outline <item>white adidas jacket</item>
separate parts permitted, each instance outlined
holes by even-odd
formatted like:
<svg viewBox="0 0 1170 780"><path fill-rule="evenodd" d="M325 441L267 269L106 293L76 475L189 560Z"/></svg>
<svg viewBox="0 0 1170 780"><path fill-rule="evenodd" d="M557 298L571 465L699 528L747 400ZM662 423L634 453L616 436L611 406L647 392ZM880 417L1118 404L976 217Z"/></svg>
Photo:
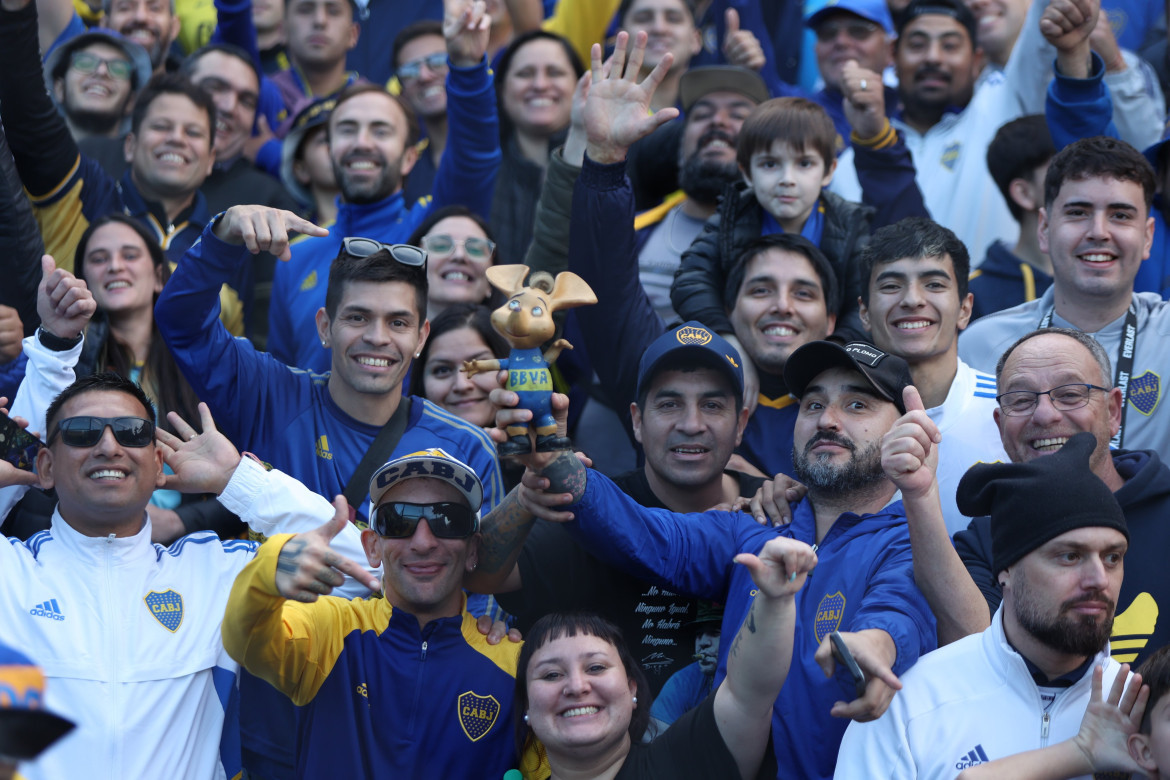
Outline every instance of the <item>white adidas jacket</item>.
<svg viewBox="0 0 1170 780"><path fill-rule="evenodd" d="M835 778L915 778L952 780L963 768L1067 740L1077 733L1090 697L1091 671L1070 687L1059 692L1047 710L1021 656L1006 642L1000 609L988 629L925 655L902 677L903 687L894 697L887 712L874 722L850 724L840 747ZM1108 690L1121 666L1109 658L1108 645L1096 658L1094 665L1105 665L1103 690Z"/></svg>
<svg viewBox="0 0 1170 780"><path fill-rule="evenodd" d="M28 779L225 778L220 746L227 703L236 690L237 665L222 648L220 629L230 588L238 572L252 559L256 543L241 541L222 542L209 531L190 535L167 548L151 543L148 519L137 536L118 538L81 536L55 513L51 528L23 542L13 539L0 541L0 638L42 664L47 676L46 707L77 722L77 729L23 770ZM331 504L290 477L244 458L220 500L258 531L267 535L310 530L333 517ZM359 531L352 524L335 539L335 550L362 562ZM228 767L234 769L229 743L225 748ZM355 582L347 581L349 588L366 592Z"/></svg>

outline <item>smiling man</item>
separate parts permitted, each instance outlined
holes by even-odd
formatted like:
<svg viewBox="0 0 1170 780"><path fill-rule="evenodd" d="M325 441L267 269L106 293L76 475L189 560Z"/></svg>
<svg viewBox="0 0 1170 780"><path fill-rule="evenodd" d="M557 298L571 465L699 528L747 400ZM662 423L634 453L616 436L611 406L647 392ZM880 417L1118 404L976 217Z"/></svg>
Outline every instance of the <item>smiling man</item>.
<svg viewBox="0 0 1170 780"><path fill-rule="evenodd" d="M166 61L171 45L179 34L181 23L175 12L174 0L104 0L102 24L144 48L148 53L155 75L165 72Z"/></svg>
<svg viewBox="0 0 1170 780"><path fill-rule="evenodd" d="M990 416L997 403L995 377L977 372L958 358L958 337L969 322L973 297L968 291L969 257L965 247L950 230L924 218L911 218L876 231L858 259L863 278L869 280L862 290L860 315L876 346L906 360L928 414L942 435L936 470L943 513L949 535L966 528L970 520L957 510L954 494L962 476L974 463L1002 461L1006 456Z"/></svg>
<svg viewBox="0 0 1170 780"><path fill-rule="evenodd" d="M1103 686L1106 691L1121 668L1109 656L1109 638L1124 571L1123 560L1130 542L1125 517L1109 489L1089 468L1089 458L1099 445L1089 433L1079 434L1058 454L1024 463L976 465L964 478L959 491L960 507L969 514L991 514L993 568L1005 597L990 627L923 657L903 678L903 687L883 717L871 723L851 723L840 748L836 777L949 778L967 767L1061 741L1077 734L1099 667L1103 667Z"/></svg>
<svg viewBox="0 0 1170 780"><path fill-rule="evenodd" d="M429 449L389 460L371 476L369 526L361 535L369 566L382 569L383 599L289 598L281 583L282 573L308 546L296 537L274 537L258 550L256 561L242 571L232 589L224 622L224 647L249 670L270 682L299 706L296 767L298 777L340 776L373 778L438 777L499 777L518 765L512 728L512 704L519 642L492 646L478 633L461 588L463 574L476 566L480 507L485 491L474 470L441 449Z"/></svg>
<svg viewBox="0 0 1170 780"><path fill-rule="evenodd" d="M1170 450L1160 405L1165 359L1164 333L1170 320L1170 306L1155 293L1134 293L1134 279L1143 260L1150 255L1154 221L1149 214L1155 187L1151 166L1137 150L1122 141L1101 137L1077 141L1054 156L1045 181L1045 206L1040 215L1039 245L1052 259L1054 282L1042 298L987 316L974 323L960 339L960 357L980 370L991 371L1002 353L1022 335L1049 325L1082 330L1097 339L1114 365L1113 383L1122 390L1120 430L1111 438L1115 448L1151 449L1166 457Z"/></svg>
<svg viewBox="0 0 1170 780"><path fill-rule="evenodd" d="M444 28L449 66L447 81L450 151L440 162L431 201L407 204L402 191L403 182L417 161L418 124L408 104L379 86L367 84L350 86L340 95L327 123L331 160L342 195L340 207L330 237L305 239L294 245L290 262L278 264L274 280L268 349L275 357L295 367L319 371L328 370L331 360L316 334L314 315L324 302L330 264L346 235L367 236L388 243L404 242L433 209L458 203L485 217L489 214L495 175L501 159L494 93L485 55L488 31L481 23L484 17L473 14L483 3L467 3L462 16L449 17Z"/></svg>
<svg viewBox="0 0 1170 780"><path fill-rule="evenodd" d="M95 30L80 35L55 49L46 60L45 68L52 81L53 94L61 107L74 139L78 141L91 137L120 137L133 105L133 97L151 77L151 67L148 55L140 46L109 31Z"/></svg>
<svg viewBox="0 0 1170 780"><path fill-rule="evenodd" d="M61 259L61 266L70 268L77 242L91 220L112 212L121 212L141 222L166 249L170 261L177 262L211 217L200 189L215 161L215 105L204 93L179 74L164 74L153 77L137 96L122 154L130 169L117 181L104 172L97 162L81 154L66 125L44 89L35 32L37 20L35 5L25 0L5 0L0 5L0 113L21 180L33 203L48 254Z"/></svg>

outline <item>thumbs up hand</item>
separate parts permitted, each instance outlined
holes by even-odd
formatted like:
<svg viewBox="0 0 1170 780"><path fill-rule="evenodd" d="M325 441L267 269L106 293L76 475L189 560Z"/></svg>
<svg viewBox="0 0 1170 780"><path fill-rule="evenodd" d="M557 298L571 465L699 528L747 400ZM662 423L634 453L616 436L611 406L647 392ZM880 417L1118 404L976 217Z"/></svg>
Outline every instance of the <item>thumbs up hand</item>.
<svg viewBox="0 0 1170 780"><path fill-rule="evenodd" d="M275 581L277 590L284 598L307 603L314 602L322 595L328 595L345 581L345 575L351 576L373 591L382 589L379 580L357 563L333 551L330 546L331 540L344 529L349 521L349 506L344 497L339 495L334 500L335 515L330 521L311 531L298 534L287 541L278 556Z"/></svg>
<svg viewBox="0 0 1170 780"><path fill-rule="evenodd" d="M906 413L896 421L882 441L882 465L886 474L902 493L904 497L921 497L937 486L936 475L938 456L937 446L941 440L941 433L926 411L919 393L913 385L904 388L903 397Z"/></svg>
<svg viewBox="0 0 1170 780"><path fill-rule="evenodd" d="M62 339L73 339L82 332L95 312L97 305L84 280L79 279L67 270L58 268L52 256L45 254L42 258L42 280L38 286L37 309L42 328L49 333Z"/></svg>

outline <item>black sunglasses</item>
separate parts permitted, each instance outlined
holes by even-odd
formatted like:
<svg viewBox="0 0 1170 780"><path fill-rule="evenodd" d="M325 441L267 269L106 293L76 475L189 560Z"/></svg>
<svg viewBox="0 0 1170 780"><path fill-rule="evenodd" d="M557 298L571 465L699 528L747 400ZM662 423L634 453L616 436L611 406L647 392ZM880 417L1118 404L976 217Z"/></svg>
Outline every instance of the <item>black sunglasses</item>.
<svg viewBox="0 0 1170 780"><path fill-rule="evenodd" d="M405 539L413 536L420 521L425 519L433 535L442 539L462 539L472 536L478 529L478 517L467 505L449 502L418 504L403 502L389 502L378 505L374 511L370 526L377 534L388 538Z"/></svg>
<svg viewBox="0 0 1170 780"><path fill-rule="evenodd" d="M97 445L101 439L107 426L111 428L117 442L125 447L140 448L145 447L154 441L155 424L147 419L127 416L110 418L93 416L78 416L61 420L47 442L51 445L58 434L65 445L72 447L91 447Z"/></svg>
<svg viewBox="0 0 1170 780"><path fill-rule="evenodd" d="M372 239L361 237L344 237L342 249L345 253L354 258L367 258L381 251L387 251L395 261L402 265L425 269L427 262L427 253L421 248L407 244L388 244Z"/></svg>

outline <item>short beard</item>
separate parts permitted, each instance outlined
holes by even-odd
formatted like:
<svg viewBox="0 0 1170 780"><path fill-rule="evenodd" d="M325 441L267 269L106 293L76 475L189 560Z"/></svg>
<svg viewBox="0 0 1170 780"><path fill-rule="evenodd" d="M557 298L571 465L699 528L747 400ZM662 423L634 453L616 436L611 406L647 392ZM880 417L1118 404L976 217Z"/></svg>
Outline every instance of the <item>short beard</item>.
<svg viewBox="0 0 1170 780"><path fill-rule="evenodd" d="M853 443L844 437L829 433L818 433L805 446L802 452L793 447L793 459L795 474L798 480L805 484L812 493L827 497L841 497L865 490L887 480L881 464L880 442L872 442L859 451ZM843 465L836 465L827 458L816 456L810 457L809 450L819 441L829 441L851 449L850 461Z"/></svg>
<svg viewBox="0 0 1170 780"><path fill-rule="evenodd" d="M124 118L121 113L117 113L66 109L66 116L70 125L78 132L87 136L115 137L120 129Z"/></svg>
<svg viewBox="0 0 1170 780"><path fill-rule="evenodd" d="M1043 614L1031 597L1030 590L1026 579L1017 578L1013 603L1013 607L1020 626L1044 645L1058 652L1073 656L1092 657L1104 649L1111 636L1116 604L1099 593L1090 595L1096 600L1107 602L1109 606L1108 618L1099 624L1092 616L1074 617L1065 613L1078 602L1070 601L1061 605L1055 617L1049 617Z"/></svg>
<svg viewBox="0 0 1170 780"><path fill-rule="evenodd" d="M714 206L728 185L734 183L738 176L738 168L735 162L724 163L717 161L703 159L697 152L684 162L679 172L679 185L688 198L696 203Z"/></svg>
<svg viewBox="0 0 1170 780"><path fill-rule="evenodd" d="M399 190L402 184L402 178L398 166L401 160L396 161L386 161L381 178L369 188L364 186L359 190L354 190L342 166L335 161L331 161L336 181L345 202L355 204L366 204L375 203L388 197Z"/></svg>

